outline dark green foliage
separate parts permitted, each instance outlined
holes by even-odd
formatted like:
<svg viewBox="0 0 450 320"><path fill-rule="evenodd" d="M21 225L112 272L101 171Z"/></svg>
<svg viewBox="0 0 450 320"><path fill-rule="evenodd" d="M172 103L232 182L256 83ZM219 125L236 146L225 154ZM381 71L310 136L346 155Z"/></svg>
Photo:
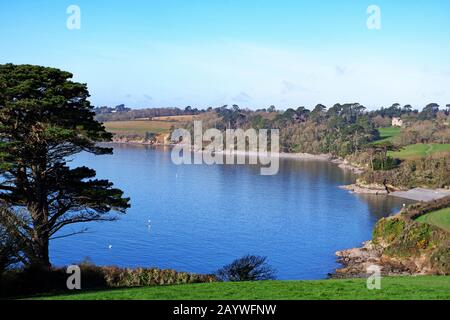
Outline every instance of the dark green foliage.
<svg viewBox="0 0 450 320"><path fill-rule="evenodd" d="M280 146L283 152L303 152L316 154L321 153L329 153L340 156L345 156L356 152L362 149L364 145L378 138L378 133L364 107L357 103L343 105L337 104L327 111L325 106L317 105L312 112L303 106L296 109L289 108L285 111L274 114L262 111L253 112L249 110L243 110L235 106L231 109L226 106L214 109L219 118L214 123L214 127L220 130L240 128L245 129L280 129Z"/></svg>
<svg viewBox="0 0 450 320"><path fill-rule="evenodd" d="M146 131L148 132L145 132L145 139L150 142L154 141L156 140L156 136L158 136L154 133L150 132Z"/></svg>
<svg viewBox="0 0 450 320"><path fill-rule="evenodd" d="M257 115L251 118L251 127L258 130L263 129L269 129L269 122L268 120L263 118L260 114Z"/></svg>
<svg viewBox="0 0 450 320"><path fill-rule="evenodd" d="M205 283L213 282L217 281L214 275L205 275L182 272L178 272L174 270L165 270L154 268L146 268L126 269L115 267L101 267L85 262L79 265L81 272L81 284L82 290L101 289L124 287L138 287L168 285L174 284ZM7 297L24 296L41 293L56 293L69 292L66 285L68 275L65 268L55 268L45 271L33 269L17 269L6 272L0 282L0 297Z"/></svg>
<svg viewBox="0 0 450 320"><path fill-rule="evenodd" d="M253 111L235 106L230 108L226 105L213 110L217 118L207 124L204 129L213 127L220 130L241 128L245 130L250 128L259 129L280 129L280 147L283 152L301 152L315 154L327 153L344 158L350 156L354 157L372 147L379 150L372 151L377 153L383 146L382 159L376 161L378 166L381 170L389 170L398 166L398 161L394 159L387 159L387 152L396 150L398 143L389 145L378 142L376 146L372 144L380 139L380 134L377 129L381 124L390 125L392 116L403 117L408 126L404 128L404 132L398 140L403 142L398 145L404 145L403 141L408 141L416 139L416 131L419 130L418 136L424 135L424 129L419 129L425 125L422 121L418 121L418 111L412 109L410 105L401 106L397 103L390 107L368 112L366 108L358 103L351 103L341 104L337 103L328 109L322 104L317 105L310 111L305 107L289 108L284 111L260 109ZM432 139L427 140L443 143L448 140L448 127L443 120L437 125L437 117L436 108L428 106L422 112L427 113L429 108L433 109L433 122L435 128L431 131ZM363 167L372 163L361 163ZM190 130L192 126L188 124L186 129ZM411 133L409 127L414 128Z"/></svg>
<svg viewBox="0 0 450 320"><path fill-rule="evenodd" d="M303 152L316 154L321 153L329 153L338 156L344 157L350 154L357 152L362 149L364 145L376 139L378 134L368 115L364 113L365 108L357 103L352 104L335 105L327 111L324 106L318 105L311 113L303 108L295 110L289 109L275 120L272 126L280 129L281 146L285 152Z"/></svg>
<svg viewBox="0 0 450 320"><path fill-rule="evenodd" d="M419 119L424 120L434 119L439 111L439 105L436 103L431 103L424 107L425 108L421 111L419 115Z"/></svg>
<svg viewBox="0 0 450 320"><path fill-rule="evenodd" d="M373 238L375 242L379 239L383 239L387 241L392 241L404 230L405 226L405 221L397 219L381 219L377 224L374 229Z"/></svg>
<svg viewBox="0 0 450 320"><path fill-rule="evenodd" d="M88 152L96 155L111 154L112 149L98 146L97 142L111 140L111 134L106 132L102 124L94 120L94 113L88 100L89 94L86 85L71 81L72 74L56 69L37 66L8 64L0 67L0 201L6 202L16 212L26 212L29 219L18 226L23 232L23 239L26 243L25 253L31 265L41 268L49 268L48 247L49 239L67 225L92 221L111 221L118 217L110 212L124 212L129 205L121 190L113 188L112 183L106 180L95 180L95 171L85 167L71 169L66 163L67 159L80 152Z"/></svg>
<svg viewBox="0 0 450 320"><path fill-rule="evenodd" d="M373 169L376 170L391 170L397 167L400 163L401 162L397 159L388 156L386 159L375 158L373 161Z"/></svg>
<svg viewBox="0 0 450 320"><path fill-rule="evenodd" d="M247 117L246 113L241 110L238 105L233 105L231 109L226 105L223 106L215 109L216 113L222 118L223 122L224 123L221 123L222 128L218 128L221 129L231 129L241 127L243 123L247 122Z"/></svg>
<svg viewBox="0 0 450 320"><path fill-rule="evenodd" d="M7 215L12 214L5 208L0 206L0 279L4 271L20 262L22 248L21 247L21 242L15 237L14 230L7 219Z"/></svg>
<svg viewBox="0 0 450 320"><path fill-rule="evenodd" d="M385 108L383 107L378 110L372 112L373 116L380 116L392 118L393 117L401 117L406 115L415 114L419 114L418 110L413 110L412 106L408 104L402 107L399 103L394 103L391 107Z"/></svg>
<svg viewBox="0 0 450 320"><path fill-rule="evenodd" d="M416 222L404 217L394 217L392 218L382 219L377 225L374 232L374 238L378 243L381 241L387 244L384 253L389 256L405 257L418 256L430 250L429 256L437 249L444 248L446 243L447 245L450 239L448 234L441 230L431 225Z"/></svg>
<svg viewBox="0 0 450 320"><path fill-rule="evenodd" d="M401 188L406 188L408 189L418 187L442 188L450 185L450 159L445 155L436 155L420 159L410 160L402 162L396 167L388 171L386 170L378 171L368 170L361 176L361 180L367 183L383 184L385 181L389 184Z"/></svg>

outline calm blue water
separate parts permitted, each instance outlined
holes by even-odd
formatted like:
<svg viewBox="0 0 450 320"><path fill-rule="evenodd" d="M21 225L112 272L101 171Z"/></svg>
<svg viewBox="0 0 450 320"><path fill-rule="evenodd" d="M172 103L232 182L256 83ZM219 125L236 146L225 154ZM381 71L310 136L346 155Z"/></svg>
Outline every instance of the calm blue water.
<svg viewBox="0 0 450 320"><path fill-rule="evenodd" d="M117 145L112 156L95 156L83 154L76 158L73 165L86 165L97 170L97 177L110 179L131 198L132 207L118 222L96 223L89 224L89 233L52 241L51 246L52 261L56 266L79 262L88 257L95 264L134 267L138 266L168 268L197 273L209 273L245 254L267 255L270 264L276 268L279 279L323 279L338 266L334 255L335 251L357 246L371 237L372 228L377 220L396 211L405 201L387 197L353 195L337 186L354 182L355 176L330 163L317 161L281 160L279 174L274 176L261 176L257 166L177 166L172 164L169 150L155 149L150 147ZM73 226L63 232L76 231ZM151 229L147 224L151 219Z"/></svg>

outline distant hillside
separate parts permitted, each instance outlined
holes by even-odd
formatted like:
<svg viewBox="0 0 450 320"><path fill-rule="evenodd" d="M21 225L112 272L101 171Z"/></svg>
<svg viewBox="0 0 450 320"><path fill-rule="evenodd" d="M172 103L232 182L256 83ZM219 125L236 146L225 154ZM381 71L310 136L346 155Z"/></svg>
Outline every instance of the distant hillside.
<svg viewBox="0 0 450 320"><path fill-rule="evenodd" d="M189 115L193 115L198 114L202 112L197 109L188 107L184 109L176 108L158 108L138 109L134 109L126 108L123 104L113 108L107 107L100 107L93 109L96 114L96 119L101 122L118 121L127 121L141 119L150 119L156 117L178 116Z"/></svg>

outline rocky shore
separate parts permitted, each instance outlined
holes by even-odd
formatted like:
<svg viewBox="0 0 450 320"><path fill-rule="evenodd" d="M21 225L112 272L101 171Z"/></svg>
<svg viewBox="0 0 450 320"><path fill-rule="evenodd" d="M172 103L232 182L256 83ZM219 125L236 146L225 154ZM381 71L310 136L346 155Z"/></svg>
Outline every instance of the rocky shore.
<svg viewBox="0 0 450 320"><path fill-rule="evenodd" d="M404 262L399 261L384 257L382 256L383 249L373 244L371 240L364 243L361 248L355 248L336 252L338 262L342 264L344 268L337 269L330 277L335 279L346 278L364 278L370 275L367 271L369 267L375 265L381 267L381 274L385 276L394 276L405 275L424 274L423 270L420 273L413 271L417 269L410 265L405 265Z"/></svg>
<svg viewBox="0 0 450 320"><path fill-rule="evenodd" d="M149 140L145 138L141 137L134 137L118 136L114 136L112 141L109 143L120 144L141 145L156 145L154 146L161 145L167 145L165 142L160 140L162 139Z"/></svg>
<svg viewBox="0 0 450 320"><path fill-rule="evenodd" d="M376 185L377 184L369 185L362 185L358 183L355 184L340 186L341 189L347 190L351 192L351 193L360 194L369 194L382 195L386 195L389 193L388 192L384 186Z"/></svg>
<svg viewBox="0 0 450 320"><path fill-rule="evenodd" d="M419 201L423 202L442 199L450 195L450 190L446 189L436 189L418 188L408 189L410 190L400 189L390 185L386 185L390 192L387 191L386 186L374 184L362 184L358 182L357 183L349 185L340 186L341 189L347 190L352 193L359 194L386 195L410 200L415 201Z"/></svg>
<svg viewBox="0 0 450 320"><path fill-rule="evenodd" d="M356 166L348 161L344 159L339 158L337 159L333 159L330 161L338 165L338 167L345 170L349 170L353 172L355 174L359 175L363 173L364 173L364 168L363 168Z"/></svg>
<svg viewBox="0 0 450 320"><path fill-rule="evenodd" d="M367 277L369 267L375 265L381 268L381 274L385 276L404 275L450 275L450 233L439 227L425 223L417 222L417 218L425 214L450 207L450 196L447 197L427 202L421 202L405 207L396 215L380 219L375 225L373 233L372 240L365 242L362 247L345 250L336 252L337 260L344 266L329 276L333 278L344 278Z"/></svg>

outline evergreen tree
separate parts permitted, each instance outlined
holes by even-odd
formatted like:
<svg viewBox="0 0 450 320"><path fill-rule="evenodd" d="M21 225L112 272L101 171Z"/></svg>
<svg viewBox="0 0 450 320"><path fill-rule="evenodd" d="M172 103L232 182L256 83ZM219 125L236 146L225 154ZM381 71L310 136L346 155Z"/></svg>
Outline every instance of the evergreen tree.
<svg viewBox="0 0 450 320"><path fill-rule="evenodd" d="M19 226L26 243L25 253L32 267L49 268L49 240L53 237L69 236L57 232L69 225L94 221L109 221L117 219L119 213L124 213L129 206L129 199L123 197L123 191L113 188L111 181L95 179L96 172L86 167L70 168L66 163L71 156L81 152L87 152L97 155L112 154L112 149L98 146L97 142L110 140L112 136L105 129L102 124L96 121L88 98L89 94L86 85L71 81L72 74L57 69L28 65L0 65L0 201L4 202L18 214L25 212L28 218Z"/></svg>

